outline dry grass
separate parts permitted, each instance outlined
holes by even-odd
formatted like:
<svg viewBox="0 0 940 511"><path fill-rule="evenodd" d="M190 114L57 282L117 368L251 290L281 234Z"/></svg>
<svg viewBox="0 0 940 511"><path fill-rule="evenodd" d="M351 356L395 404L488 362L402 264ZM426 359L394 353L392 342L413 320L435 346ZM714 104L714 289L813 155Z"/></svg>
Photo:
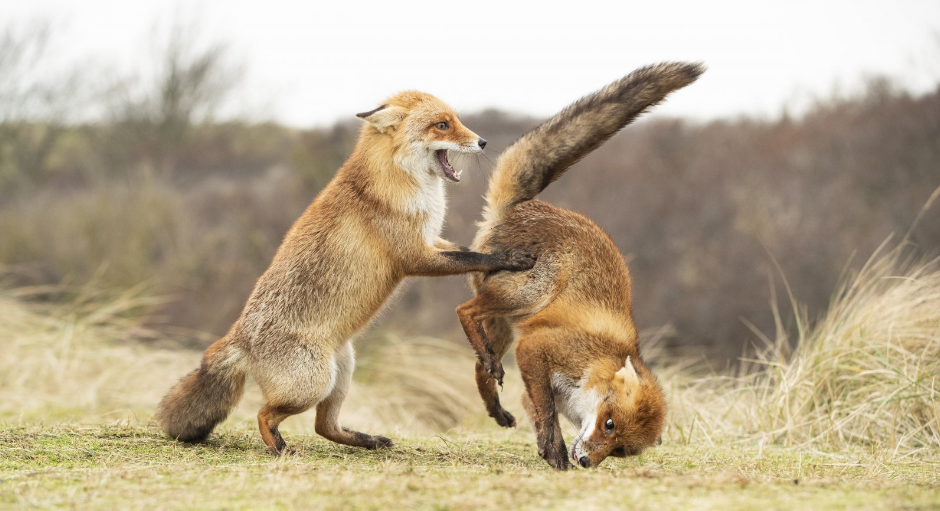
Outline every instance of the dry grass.
<svg viewBox="0 0 940 511"><path fill-rule="evenodd" d="M251 508L308 505L324 508L385 508L398 505L416 508L607 508L633 498L668 509L813 507L818 509L921 507L937 502L940 416L936 391L940 367L940 272L937 261L911 262L899 249L873 259L836 294L829 314L812 326L804 319L790 339L782 328L761 355L736 373L690 378L693 367L660 361L658 373L670 399L670 420L662 446L632 460L610 459L598 470L565 475L551 473L538 456L522 413L517 430L501 430L485 415L473 385L471 352L461 344L426 338L407 340L373 335L360 340L357 379L343 412L343 421L353 428L394 437L399 446L389 452L371 453L332 444L313 434L312 412L289 419L283 431L301 454L297 459L275 460L267 456L253 426L261 396L255 387L207 446L188 447L164 439L149 421L156 403L171 383L198 363L199 352L161 348L161 335L141 326L142 313L155 304L141 289L109 297L86 290L52 290L73 297L64 305L47 305L32 299L51 290L24 289L0 292L0 494L0 505L107 507L155 507L172 500L182 506ZM504 400L510 410L519 412L520 376L510 364ZM646 349L646 357L656 360L655 342Z"/></svg>
<svg viewBox="0 0 940 511"><path fill-rule="evenodd" d="M0 352L0 423L23 424L128 420L135 424L147 424L159 399L174 381L198 365L201 352L163 347L175 345L158 332L142 326L142 313L159 302L144 296L142 287L109 297L89 288L70 290L59 288L23 288L13 291L0 291L0 338L5 349ZM342 413L350 425L377 431L438 432L485 417L474 386L472 353L461 345L430 338L403 339L378 335L358 340L359 353L357 380ZM251 385L231 421L236 424L251 424L260 405L260 391ZM313 413L290 419L285 430L313 434ZM52 294L71 297L65 305L52 305L33 298Z"/></svg>
<svg viewBox="0 0 940 511"><path fill-rule="evenodd" d="M154 304L152 299L142 298L138 289L107 299L86 290L77 290L67 305L51 305L29 301L37 295L65 291L32 288L0 293L0 336L4 349L0 351L0 420L25 422L66 420L70 419L103 420L110 416L122 418L151 408L167 371L173 371L180 361L179 353L149 348L143 342L160 338L158 333L140 327L137 318L140 309Z"/></svg>
<svg viewBox="0 0 940 511"><path fill-rule="evenodd" d="M781 327L763 351L733 374L714 374L690 379L694 369L680 363L664 364L656 352L655 335L646 335L646 357L660 365L658 373L670 399L670 422L665 439L682 443L746 443L838 451L857 447L881 452L890 458L936 458L940 435L940 261L919 262L905 259L902 247L874 257L835 294L829 313L812 326L804 317L791 336ZM139 318L156 301L143 297L139 288L110 298L84 289L72 292L68 305L47 305L28 299L43 290L24 289L0 292L0 334L5 348L0 354L0 420L20 423L101 420L132 417L135 422L147 423L155 403L174 380L198 364L199 352L160 348L161 335L140 325ZM372 335L358 341L359 357L356 383L344 409L345 420L352 426L379 431L433 433L459 426L489 425L473 383L471 353L460 343L428 338L403 339L388 335ZM503 400L512 411L520 412L521 383L511 364ZM250 425L261 398L251 387L232 422ZM312 413L288 420L287 429L312 434Z"/></svg>
<svg viewBox="0 0 940 511"><path fill-rule="evenodd" d="M836 451L857 447L883 452L888 458L935 458L940 452L940 312L940 261L917 262L905 258L901 247L870 259L858 274L846 281L836 294L828 313L812 327L803 314L792 339L781 326L774 341L765 338L766 349L743 365L736 376L712 375L692 382L676 395L673 422L683 425L684 434L712 439L717 436L747 441Z"/></svg>

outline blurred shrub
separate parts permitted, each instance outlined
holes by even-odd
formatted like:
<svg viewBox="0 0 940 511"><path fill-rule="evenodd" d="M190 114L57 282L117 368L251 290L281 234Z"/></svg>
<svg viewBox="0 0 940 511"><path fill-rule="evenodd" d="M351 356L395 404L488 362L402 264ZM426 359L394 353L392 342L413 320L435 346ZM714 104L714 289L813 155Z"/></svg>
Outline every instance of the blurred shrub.
<svg viewBox="0 0 940 511"><path fill-rule="evenodd" d="M331 128L316 130L310 130L302 132L290 155L290 161L300 172L303 179L310 188L317 190L326 185L340 166L344 163L351 153L358 137L359 123L347 121L337 123Z"/></svg>
<svg viewBox="0 0 940 511"><path fill-rule="evenodd" d="M237 85L242 72L241 67L231 62L226 46L222 44L200 44L197 28L177 24L171 27L162 40L159 35L155 42L157 47L151 75L125 77L115 83L106 100L110 121L109 144L102 148L116 150L112 158L117 158L115 163L132 164L142 160L163 173L178 169L180 153L185 145L193 139L197 126L212 124L215 111L227 98Z"/></svg>

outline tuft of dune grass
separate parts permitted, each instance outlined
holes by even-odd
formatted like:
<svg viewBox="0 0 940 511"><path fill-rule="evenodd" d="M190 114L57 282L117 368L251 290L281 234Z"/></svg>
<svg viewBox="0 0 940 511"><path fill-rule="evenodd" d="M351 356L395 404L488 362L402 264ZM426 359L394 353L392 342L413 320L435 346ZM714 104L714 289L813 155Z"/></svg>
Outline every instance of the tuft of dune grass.
<svg viewBox="0 0 940 511"><path fill-rule="evenodd" d="M719 437L790 446L818 448L834 451L856 447L880 450L891 458L926 454L937 455L940 444L940 260L918 261L907 258L903 246L873 256L856 275L850 276L836 292L827 314L812 325L802 313L792 333L778 326L776 339L764 339L766 346L754 359L745 360L735 375L712 375L689 382L674 395L673 425L687 441L693 437L713 443Z"/></svg>

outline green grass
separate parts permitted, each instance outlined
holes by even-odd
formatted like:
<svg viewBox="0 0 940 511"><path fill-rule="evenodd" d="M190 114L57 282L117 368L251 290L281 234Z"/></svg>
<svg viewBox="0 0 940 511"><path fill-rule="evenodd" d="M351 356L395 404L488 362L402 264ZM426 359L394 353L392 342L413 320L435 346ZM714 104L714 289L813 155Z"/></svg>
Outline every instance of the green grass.
<svg viewBox="0 0 940 511"><path fill-rule="evenodd" d="M49 427L11 427L0 430L0 506L135 509L231 508L382 509L620 509L934 509L940 502L940 465L920 462L884 462L867 453L839 454L810 453L782 448L676 445L665 444L634 459L608 459L599 469L553 472L538 457L527 431L487 432L452 431L447 434L398 438L393 450L371 451L336 445L316 436L292 435L288 437L299 454L279 459L267 453L254 430L226 428L203 445L186 445L167 440L152 426L59 426Z"/></svg>

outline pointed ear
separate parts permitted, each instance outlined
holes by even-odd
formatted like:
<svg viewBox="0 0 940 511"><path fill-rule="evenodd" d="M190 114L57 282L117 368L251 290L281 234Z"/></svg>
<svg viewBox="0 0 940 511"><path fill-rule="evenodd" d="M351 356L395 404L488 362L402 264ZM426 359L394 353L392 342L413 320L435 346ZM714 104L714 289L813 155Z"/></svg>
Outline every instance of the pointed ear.
<svg viewBox="0 0 940 511"><path fill-rule="evenodd" d="M616 374L622 377L625 381L634 385L639 384L639 377L637 372L632 362L632 357L628 356L624 365Z"/></svg>
<svg viewBox="0 0 940 511"><path fill-rule="evenodd" d="M373 110L356 114L356 116L367 121L375 127L380 133L384 133L389 129L393 131L401 122L406 114L403 108L396 106L383 105Z"/></svg>

